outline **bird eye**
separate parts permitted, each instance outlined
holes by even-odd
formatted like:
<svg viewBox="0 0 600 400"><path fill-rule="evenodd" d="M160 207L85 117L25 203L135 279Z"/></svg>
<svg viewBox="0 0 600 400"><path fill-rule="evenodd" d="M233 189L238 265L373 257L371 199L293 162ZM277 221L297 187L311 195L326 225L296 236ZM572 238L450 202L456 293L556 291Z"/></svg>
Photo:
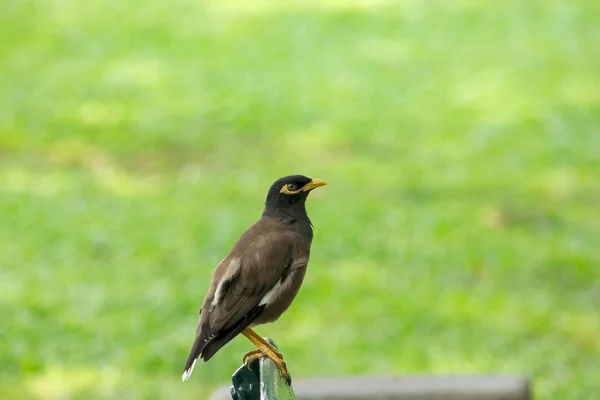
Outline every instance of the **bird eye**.
<svg viewBox="0 0 600 400"><path fill-rule="evenodd" d="M290 191L296 191L298 189L296 184L292 183L288 183L287 185L287 189Z"/></svg>

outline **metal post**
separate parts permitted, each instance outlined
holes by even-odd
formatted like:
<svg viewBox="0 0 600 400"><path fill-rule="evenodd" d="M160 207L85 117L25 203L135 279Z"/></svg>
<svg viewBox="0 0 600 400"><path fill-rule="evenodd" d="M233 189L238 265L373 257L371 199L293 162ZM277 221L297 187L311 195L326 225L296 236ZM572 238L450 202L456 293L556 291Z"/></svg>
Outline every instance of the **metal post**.
<svg viewBox="0 0 600 400"><path fill-rule="evenodd" d="M230 393L233 400L296 400L296 396L292 387L282 375L277 366L272 360L267 357L263 357L250 363L250 369L243 365L232 375L232 385L230 389ZM276 345L270 338L265 338L267 341L277 349Z"/></svg>

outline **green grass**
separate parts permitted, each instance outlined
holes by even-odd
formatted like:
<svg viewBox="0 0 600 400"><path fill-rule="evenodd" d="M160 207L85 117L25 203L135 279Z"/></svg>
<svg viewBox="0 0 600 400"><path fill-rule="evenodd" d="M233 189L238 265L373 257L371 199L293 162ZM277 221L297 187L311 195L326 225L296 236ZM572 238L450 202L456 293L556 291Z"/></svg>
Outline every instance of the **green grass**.
<svg viewBox="0 0 600 400"><path fill-rule="evenodd" d="M198 365L190 382L181 385L180 374L193 337L198 310L212 270L244 229L259 216L269 183L287 173L302 173L331 182L309 198L309 211L316 228L312 258L304 286L292 308L276 323L258 331L278 341L294 377L352 374L524 373L532 378L537 399L589 399L600 390L600 152L599 29L600 7L593 0L486 3L465 0L433 3L410 1L256 1L100 1L96 2L7 0L0 9L0 399L199 399L220 383L225 385L251 343L237 338L207 364Z"/></svg>

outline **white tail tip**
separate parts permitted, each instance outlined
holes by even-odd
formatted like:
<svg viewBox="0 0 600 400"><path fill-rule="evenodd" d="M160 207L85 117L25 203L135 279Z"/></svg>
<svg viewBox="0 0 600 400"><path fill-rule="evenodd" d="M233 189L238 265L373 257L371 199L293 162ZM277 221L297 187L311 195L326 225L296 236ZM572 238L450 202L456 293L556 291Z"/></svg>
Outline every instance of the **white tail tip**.
<svg viewBox="0 0 600 400"><path fill-rule="evenodd" d="M187 370L186 369L182 375L182 382L184 382L188 380L192 373L196 363L197 359L195 359L192 365Z"/></svg>

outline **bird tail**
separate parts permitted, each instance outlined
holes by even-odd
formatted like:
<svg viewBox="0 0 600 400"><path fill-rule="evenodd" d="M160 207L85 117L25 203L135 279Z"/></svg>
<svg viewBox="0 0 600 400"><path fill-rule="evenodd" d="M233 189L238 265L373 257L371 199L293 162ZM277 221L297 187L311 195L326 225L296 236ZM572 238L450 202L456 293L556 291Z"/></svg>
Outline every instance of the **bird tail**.
<svg viewBox="0 0 600 400"><path fill-rule="evenodd" d="M204 335L198 335L195 340L192 347L185 365L183 374L182 375L182 382L187 381L191 375L195 366L197 360L207 343L208 342L204 339Z"/></svg>
<svg viewBox="0 0 600 400"><path fill-rule="evenodd" d="M198 358L207 361L214 356L216 352L251 324L254 319L265 309L265 304L254 308L242 318L229 327L216 333L211 330L208 326L204 326L200 333L197 336L187 359L182 376L182 382L187 381L192 373Z"/></svg>

